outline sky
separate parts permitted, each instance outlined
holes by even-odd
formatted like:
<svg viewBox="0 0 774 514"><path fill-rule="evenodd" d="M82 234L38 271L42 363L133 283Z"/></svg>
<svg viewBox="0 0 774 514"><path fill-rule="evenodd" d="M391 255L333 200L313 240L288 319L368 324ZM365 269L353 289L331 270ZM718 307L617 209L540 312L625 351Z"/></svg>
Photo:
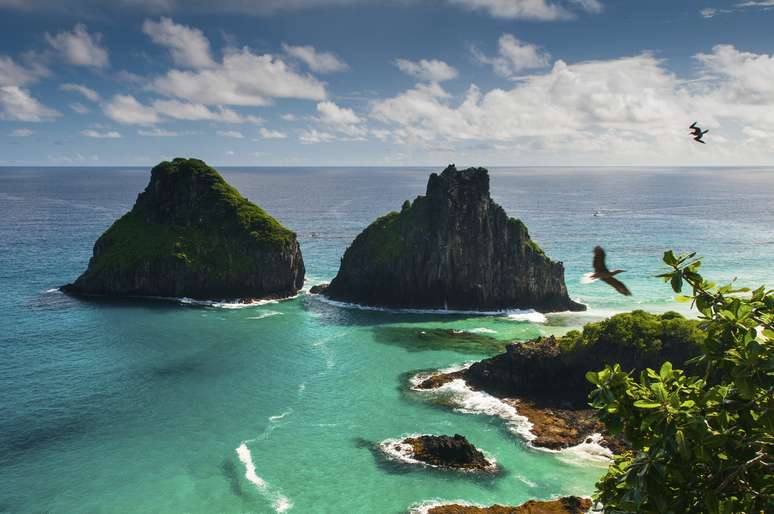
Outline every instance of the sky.
<svg viewBox="0 0 774 514"><path fill-rule="evenodd" d="M0 0L0 166L145 166L178 156L197 157L220 166L342 166L459 165L508 166L557 165L580 166L771 165L774 153L774 0L647 0L205 0ZM695 120L708 132L705 145L692 141L687 128Z"/></svg>

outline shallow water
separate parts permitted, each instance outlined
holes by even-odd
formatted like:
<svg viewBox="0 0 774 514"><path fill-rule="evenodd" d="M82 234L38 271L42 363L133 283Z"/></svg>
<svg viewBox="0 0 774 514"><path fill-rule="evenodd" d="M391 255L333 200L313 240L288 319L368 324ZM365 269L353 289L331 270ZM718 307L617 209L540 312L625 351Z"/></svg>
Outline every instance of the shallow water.
<svg viewBox="0 0 774 514"><path fill-rule="evenodd" d="M95 238L117 217L128 209L149 178L146 169L16 169L0 170L0 512L404 512L411 504L436 499L463 499L478 503L512 503L564 494L590 494L604 467L591 459L534 450L499 417L457 412L409 389L409 378L420 371L450 366L496 353L506 341L565 331L584 322L636 307L659 311L675 308L670 290L653 276L660 271L660 255L666 248L693 249L706 257L708 275L718 280L739 276L743 285L774 284L774 171L763 169L492 169L492 196L512 215L521 218L550 257L564 261L571 296L591 306L588 314L488 316L385 312L345 308L305 295L287 301L237 309L156 300L88 301L73 299L51 289L75 278L85 267ZM231 169L221 170L230 182L300 235L310 285L332 278L345 247L369 221L423 192L430 169ZM475 476L407 466L388 459L373 446L408 433L461 433L496 459L502 471L494 476ZM635 296L620 297L602 284L580 285L595 244L606 246L610 265L627 269L623 277Z"/></svg>

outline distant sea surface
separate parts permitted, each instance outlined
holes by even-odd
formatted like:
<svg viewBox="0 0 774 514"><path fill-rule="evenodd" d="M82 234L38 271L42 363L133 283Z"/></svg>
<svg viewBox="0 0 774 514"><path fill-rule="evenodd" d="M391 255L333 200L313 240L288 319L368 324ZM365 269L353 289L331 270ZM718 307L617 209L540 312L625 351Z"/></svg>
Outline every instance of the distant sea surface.
<svg viewBox="0 0 774 514"><path fill-rule="evenodd" d="M491 168L491 195L512 216L524 220L532 237L552 259L564 261L570 296L590 306L586 314L477 316L369 311L336 306L304 294L290 300L245 308L154 300L88 301L67 297L54 289L76 278L85 269L95 240L114 220L127 211L150 178L147 168L0 168L0 512L370 513L399 513L424 502L463 499L476 504L510 503L569 494L590 495L605 466L585 449L553 453L531 449L511 423L490 414L502 411L498 403L460 388L453 401L466 404L466 413L440 405L410 390L409 379L419 371L452 366L492 355L507 341L564 332L583 323L634 308L661 311L678 308L668 287L655 278L664 249L695 250L706 258L705 274L719 282L738 276L742 285L774 284L774 170L753 168L672 169L662 168ZM307 271L307 286L332 279L346 246L374 218L423 193L431 168L221 168L228 181L299 235ZM408 467L384 456L373 446L387 439L418 433L463 434L499 462L499 475L479 476ZM596 244L606 248L609 265L627 270L621 277L634 293L627 299L603 284L581 285Z"/></svg>

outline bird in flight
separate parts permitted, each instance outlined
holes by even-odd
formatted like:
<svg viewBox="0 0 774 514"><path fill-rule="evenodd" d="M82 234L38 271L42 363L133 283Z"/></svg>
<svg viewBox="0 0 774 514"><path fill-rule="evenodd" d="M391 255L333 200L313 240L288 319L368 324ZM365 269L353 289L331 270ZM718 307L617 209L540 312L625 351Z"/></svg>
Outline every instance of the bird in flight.
<svg viewBox="0 0 774 514"><path fill-rule="evenodd" d="M702 131L697 125L697 122L693 122L689 128L691 130L691 134L695 137L692 138L699 143L706 144L702 139L703 135L709 131L707 130Z"/></svg>
<svg viewBox="0 0 774 514"><path fill-rule="evenodd" d="M631 291L620 281L613 276L626 271L618 269L610 271L605 264L605 251L598 245L594 250L593 266L594 272L585 275L582 281L584 283L589 283L597 280L601 280L612 287L620 293L627 296L631 296Z"/></svg>

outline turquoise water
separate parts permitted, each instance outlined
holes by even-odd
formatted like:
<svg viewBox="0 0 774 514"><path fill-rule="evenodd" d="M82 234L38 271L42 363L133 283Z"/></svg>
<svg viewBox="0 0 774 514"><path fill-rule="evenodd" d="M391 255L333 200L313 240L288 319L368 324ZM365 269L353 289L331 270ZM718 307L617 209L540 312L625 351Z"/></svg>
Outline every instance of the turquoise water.
<svg viewBox="0 0 774 514"><path fill-rule="evenodd" d="M707 258L707 274L720 280L738 275L743 285L774 284L774 171L766 169L492 169L492 195L512 215L524 219L532 235L551 257L565 262L570 294L591 306L588 315L549 315L546 323L523 322L524 317L392 313L342 308L305 295L287 301L240 309L189 305L164 301L83 301L52 291L84 270L94 240L114 219L128 209L149 178L147 169L7 169L0 172L0 512L327 512L400 513L419 501L463 499L477 503L513 503L565 494L590 494L603 466L577 452L551 453L533 450L499 417L458 412L410 390L409 378L418 372L475 360L497 351L505 341L563 332L590 319L637 307L660 311L675 307L669 289L655 279L662 251L671 247L696 250ZM333 277L346 244L371 220L423 191L430 169L224 169L226 179L300 235L310 285ZM388 459L373 449L375 443L407 433L461 433L497 460L501 472L490 477L411 468ZM635 294L631 299L617 296L602 284L580 285L596 243L607 247L610 265L629 270L622 276ZM469 331L476 335L471 342L433 329Z"/></svg>

